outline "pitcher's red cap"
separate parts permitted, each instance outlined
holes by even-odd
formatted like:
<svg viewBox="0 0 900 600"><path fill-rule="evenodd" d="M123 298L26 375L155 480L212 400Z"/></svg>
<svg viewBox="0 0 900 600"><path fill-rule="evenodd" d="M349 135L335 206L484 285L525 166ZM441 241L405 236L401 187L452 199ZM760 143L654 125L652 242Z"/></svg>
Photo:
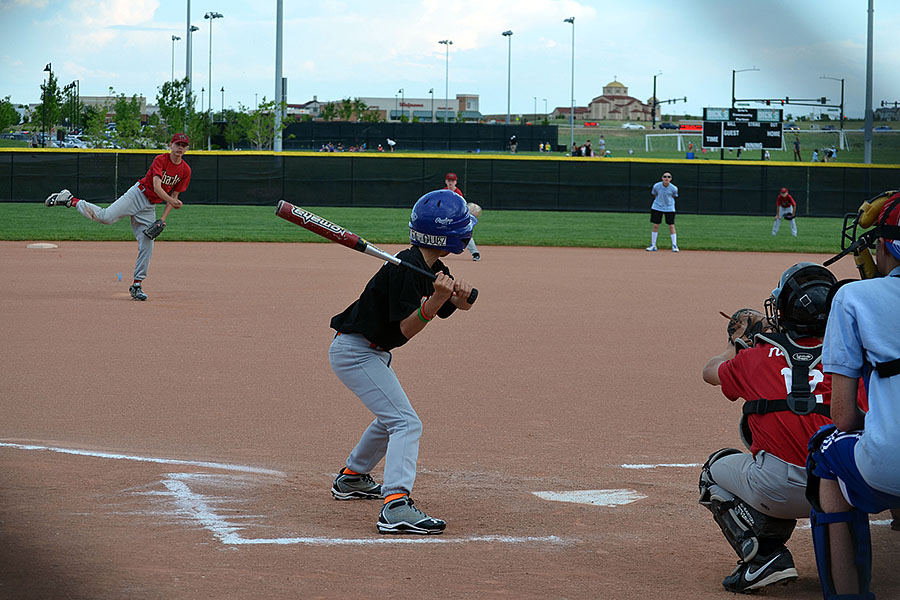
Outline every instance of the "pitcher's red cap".
<svg viewBox="0 0 900 600"><path fill-rule="evenodd" d="M170 143L180 143L189 144L189 139L187 135L183 133L177 133L172 136Z"/></svg>
<svg viewBox="0 0 900 600"><path fill-rule="evenodd" d="M445 175L445 180L457 180L457 176L455 173L451 172L450 172Z"/></svg>
<svg viewBox="0 0 900 600"><path fill-rule="evenodd" d="M788 189L786 187L782 187L780 191L780 192L782 195L786 195L788 193Z"/></svg>

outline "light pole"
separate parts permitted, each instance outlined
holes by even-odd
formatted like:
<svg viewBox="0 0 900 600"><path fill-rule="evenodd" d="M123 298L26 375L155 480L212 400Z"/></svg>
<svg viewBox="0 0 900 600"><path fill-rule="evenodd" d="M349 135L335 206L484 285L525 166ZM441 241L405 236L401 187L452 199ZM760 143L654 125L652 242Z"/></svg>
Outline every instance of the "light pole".
<svg viewBox="0 0 900 600"><path fill-rule="evenodd" d="M446 49L446 56L445 79L445 115L447 115L447 111L449 107L449 46L453 44L452 40L440 40L439 43L445 45ZM446 117L446 122L449 122L449 117Z"/></svg>
<svg viewBox="0 0 900 600"><path fill-rule="evenodd" d="M404 90L402 87L398 92L401 96L400 104L401 122L403 121L403 117L405 116L404 102Z"/></svg>
<svg viewBox="0 0 900 600"><path fill-rule="evenodd" d="M186 45L186 72L185 77L187 81L185 92L185 96L186 106L189 101L191 106L188 106L188 116L194 111L194 100L192 96L192 34L197 31L199 31L199 27L191 25L188 30ZM191 5L189 1L187 5Z"/></svg>
<svg viewBox="0 0 900 600"><path fill-rule="evenodd" d="M434 91L432 87L429 91L429 93L431 96L431 122L433 123L435 122L434 103Z"/></svg>
<svg viewBox="0 0 900 600"><path fill-rule="evenodd" d="M549 119L547 103L547 99L543 99L543 100L545 107L544 116L545 114L545 119L549 124Z"/></svg>
<svg viewBox="0 0 900 600"><path fill-rule="evenodd" d="M204 103L204 98L205 88L201 86L201 111L199 112L206 112L204 108L205 104Z"/></svg>
<svg viewBox="0 0 900 600"><path fill-rule="evenodd" d="M841 90L840 113L840 129L843 130L844 126L843 122L844 118L844 79L825 76L824 75L819 78L822 79L827 79L841 82Z"/></svg>
<svg viewBox="0 0 900 600"><path fill-rule="evenodd" d="M221 90L222 96L221 113L223 116L224 119L224 95L225 89L224 91L224 86L222 86L220 92Z"/></svg>
<svg viewBox="0 0 900 600"><path fill-rule="evenodd" d="M48 99L48 94L50 85L50 81L52 78L52 63L48 63L45 67L44 72L49 72L48 82L44 87L44 91L42 101L42 145L41 143L42 148L46 146L47 131L46 120L46 106Z"/></svg>
<svg viewBox="0 0 900 600"><path fill-rule="evenodd" d="M572 25L572 48L571 71L571 90L570 97L571 101L570 112L570 142L569 149L574 148L574 64L575 42L575 17L571 17L563 20Z"/></svg>
<svg viewBox="0 0 900 600"><path fill-rule="evenodd" d="M534 97L534 108L533 121L535 121L536 123L537 117L537 97Z"/></svg>
<svg viewBox="0 0 900 600"><path fill-rule="evenodd" d="M174 63L175 45L175 41L182 39L175 35L171 35L172 45L172 56L171 81L175 82L174 81Z"/></svg>
<svg viewBox="0 0 900 600"><path fill-rule="evenodd" d="M512 30L507 30L501 34L508 39L508 93L507 104L506 125L510 125L510 118L511 74L511 38L513 34Z"/></svg>
<svg viewBox="0 0 900 600"><path fill-rule="evenodd" d="M656 117L656 109L659 104L657 98L657 90L656 81L657 77L663 74L661 70L653 76L653 104L651 108L652 112L652 129L655 129Z"/></svg>
<svg viewBox="0 0 900 600"><path fill-rule="evenodd" d="M212 95L211 75L212 55L212 45L213 21L218 18L224 18L221 13L210 11L205 14L204 18L210 20L209 41L209 80L210 94ZM208 110L208 150L211 150L211 136L212 124L211 101Z"/></svg>
<svg viewBox="0 0 900 600"><path fill-rule="evenodd" d="M752 68L746 69L736 70L732 69L732 91L731 98L732 96L731 106L732 110L735 106L735 100L736 102L735 93L735 74L738 72L759 71L759 69L754 66Z"/></svg>

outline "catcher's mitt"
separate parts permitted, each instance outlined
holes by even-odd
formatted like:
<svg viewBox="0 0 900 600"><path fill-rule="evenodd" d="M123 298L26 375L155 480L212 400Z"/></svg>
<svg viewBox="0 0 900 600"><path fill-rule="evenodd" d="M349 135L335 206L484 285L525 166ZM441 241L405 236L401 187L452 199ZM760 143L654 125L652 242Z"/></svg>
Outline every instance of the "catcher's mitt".
<svg viewBox="0 0 900 600"><path fill-rule="evenodd" d="M159 218L156 221L143 231L144 235L153 240L157 238L161 234L167 224Z"/></svg>
<svg viewBox="0 0 900 600"><path fill-rule="evenodd" d="M720 310L720 314L730 320L727 327L728 341L735 345L737 351L755 346L755 334L764 332L768 329L766 316L761 312L757 310L749 308L742 308L730 316Z"/></svg>
<svg viewBox="0 0 900 600"><path fill-rule="evenodd" d="M793 212L789 212L784 214L784 219L789 220L791 220L795 218L795 216Z"/></svg>

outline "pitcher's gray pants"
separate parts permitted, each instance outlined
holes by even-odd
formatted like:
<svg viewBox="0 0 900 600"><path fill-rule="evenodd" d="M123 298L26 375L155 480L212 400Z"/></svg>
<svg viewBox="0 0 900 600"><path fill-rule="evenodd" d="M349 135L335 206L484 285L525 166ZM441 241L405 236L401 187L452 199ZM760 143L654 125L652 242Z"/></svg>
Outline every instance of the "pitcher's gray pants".
<svg viewBox="0 0 900 600"><path fill-rule="evenodd" d="M397 493L411 493L416 475L416 467L422 424L394 372L390 367L391 353L370 347L370 342L360 334L340 334L335 337L330 347L329 358L334 373L364 404L375 416L346 461L347 468L360 473L369 473L384 458L384 480L382 486L382 496Z"/></svg>
<svg viewBox="0 0 900 600"><path fill-rule="evenodd" d="M87 218L100 223L111 224L126 216L130 216L131 226L139 247L134 273L134 280L142 281L146 278L149 264L153 249L154 241L143 234L144 230L156 220L156 214L155 205L151 204L140 189L136 182L133 186L107 208L102 208L81 199L76 205L77 210Z"/></svg>

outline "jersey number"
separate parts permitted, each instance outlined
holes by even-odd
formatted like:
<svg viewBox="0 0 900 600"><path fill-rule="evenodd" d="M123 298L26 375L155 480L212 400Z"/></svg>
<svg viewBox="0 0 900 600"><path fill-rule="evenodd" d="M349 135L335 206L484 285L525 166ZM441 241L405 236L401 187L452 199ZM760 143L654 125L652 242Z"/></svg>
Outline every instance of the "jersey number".
<svg viewBox="0 0 900 600"><path fill-rule="evenodd" d="M809 370L810 380L810 392L813 393L817 386L824 381L824 372L815 369ZM786 392L790 394L792 387L792 368L786 367L781 369L781 374L783 375L786 387ZM816 401L819 405L824 403L824 399L822 394L815 394Z"/></svg>

